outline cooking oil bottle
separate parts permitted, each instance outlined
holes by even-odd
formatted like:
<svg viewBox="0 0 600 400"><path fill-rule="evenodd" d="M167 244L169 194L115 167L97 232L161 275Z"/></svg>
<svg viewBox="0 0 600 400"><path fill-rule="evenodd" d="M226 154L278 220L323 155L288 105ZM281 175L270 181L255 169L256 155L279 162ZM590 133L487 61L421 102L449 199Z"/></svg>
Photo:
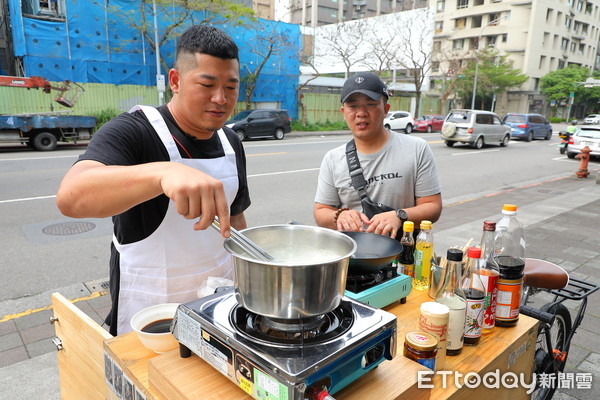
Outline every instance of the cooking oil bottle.
<svg viewBox="0 0 600 400"><path fill-rule="evenodd" d="M420 231L417 237L415 248L415 267L413 283L413 287L415 290L424 291L429 288L431 271L431 260L433 256L433 242L432 223L429 221L425 220L420 222Z"/></svg>

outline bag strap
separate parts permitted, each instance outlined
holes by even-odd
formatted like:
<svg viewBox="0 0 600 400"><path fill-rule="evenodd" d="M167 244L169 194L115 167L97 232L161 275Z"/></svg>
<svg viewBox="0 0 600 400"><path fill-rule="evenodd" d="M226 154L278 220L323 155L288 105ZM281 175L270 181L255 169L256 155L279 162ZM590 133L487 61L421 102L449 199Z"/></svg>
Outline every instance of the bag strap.
<svg viewBox="0 0 600 400"><path fill-rule="evenodd" d="M367 185L367 182L364 177L362 168L361 168L357 153L356 146L353 138L347 143L346 148L346 157L352 185L359 193L361 200L368 197L365 189Z"/></svg>

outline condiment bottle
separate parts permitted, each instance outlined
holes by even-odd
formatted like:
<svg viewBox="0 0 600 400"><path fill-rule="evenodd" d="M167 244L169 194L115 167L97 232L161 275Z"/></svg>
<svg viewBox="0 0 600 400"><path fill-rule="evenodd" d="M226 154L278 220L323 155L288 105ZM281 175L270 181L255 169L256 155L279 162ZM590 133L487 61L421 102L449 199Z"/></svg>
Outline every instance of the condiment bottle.
<svg viewBox="0 0 600 400"><path fill-rule="evenodd" d="M420 231L417 237L416 241L414 261L415 265L414 272L415 276L413 282L413 288L420 291L428 290L431 271L431 261L433 254L433 243L432 222L425 220L420 223Z"/></svg>
<svg viewBox="0 0 600 400"><path fill-rule="evenodd" d="M411 221L405 221L403 224L403 235L400 241L402 245L402 251L398 259L399 268L400 268L399 272L411 277L414 278L414 254L415 244L413 236L414 227L414 223Z"/></svg>
<svg viewBox="0 0 600 400"><path fill-rule="evenodd" d="M442 370L445 368L446 348L447 335L449 316L449 309L446 305L436 302L425 302L420 305L419 330L436 336L438 338L437 357L435 366L436 370Z"/></svg>
<svg viewBox="0 0 600 400"><path fill-rule="evenodd" d="M524 272L524 260L520 258L509 256L498 256L496 259L499 268L498 293L495 325L507 327L516 325L519 318L519 314Z"/></svg>
<svg viewBox="0 0 600 400"><path fill-rule="evenodd" d="M462 282L462 288L467 298L465 324L464 327L464 345L477 345L481 337L484 312L485 289L480 276L480 271L481 249L476 247L469 247L468 252L469 261L466 268L466 272Z"/></svg>
<svg viewBox="0 0 600 400"><path fill-rule="evenodd" d="M446 355L458 355L462 351L464 336L464 328L466 313L466 297L461 288L461 264L463 256L462 250L452 248L447 250L447 261L446 274L443 285L436 296L436 302L446 305L449 309L449 318L447 338L447 346Z"/></svg>
<svg viewBox="0 0 600 400"><path fill-rule="evenodd" d="M438 340L436 336L423 332L409 332L405 334L405 338L403 355L408 358L432 370L436 370L436 360Z"/></svg>
<svg viewBox="0 0 600 400"><path fill-rule="evenodd" d="M517 218L517 206L512 204L503 204L502 215L496 225L497 248L496 253L502 256L510 256L524 259L526 245L524 229L522 225Z"/></svg>
<svg viewBox="0 0 600 400"><path fill-rule="evenodd" d="M492 333L495 325L495 319L498 289L497 289L499 274L498 269L498 265L495 258L495 231L496 223L492 221L484 221L482 238L480 244L482 254L481 271L481 278L485 289L484 316L482 330L482 334L486 335Z"/></svg>

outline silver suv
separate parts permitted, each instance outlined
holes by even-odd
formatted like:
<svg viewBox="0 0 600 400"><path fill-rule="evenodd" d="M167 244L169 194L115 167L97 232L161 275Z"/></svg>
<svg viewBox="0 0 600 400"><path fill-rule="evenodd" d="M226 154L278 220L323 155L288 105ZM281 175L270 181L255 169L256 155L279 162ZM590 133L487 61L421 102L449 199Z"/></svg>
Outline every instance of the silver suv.
<svg viewBox="0 0 600 400"><path fill-rule="evenodd" d="M458 142L465 144L469 144L473 147L478 149L482 148L484 144L497 143L501 146L507 146L510 140L511 135L511 131L510 127L502 123L498 115L492 112L480 110L457 109L451 110L446 118L442 127L442 136L447 146L451 147Z"/></svg>

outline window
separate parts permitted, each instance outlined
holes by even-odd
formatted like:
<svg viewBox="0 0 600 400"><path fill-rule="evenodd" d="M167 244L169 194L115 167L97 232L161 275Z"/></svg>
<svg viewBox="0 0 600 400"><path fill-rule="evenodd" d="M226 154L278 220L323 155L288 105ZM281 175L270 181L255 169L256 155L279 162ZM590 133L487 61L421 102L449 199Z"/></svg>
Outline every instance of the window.
<svg viewBox="0 0 600 400"><path fill-rule="evenodd" d="M438 72L439 70L440 62L438 61L432 61L431 66L432 71L434 72Z"/></svg>
<svg viewBox="0 0 600 400"><path fill-rule="evenodd" d="M544 68L546 57L547 56L541 56L540 59L538 68L540 69Z"/></svg>
<svg viewBox="0 0 600 400"><path fill-rule="evenodd" d="M438 13L446 11L445 10L445 0L437 0L437 8L436 10Z"/></svg>
<svg viewBox="0 0 600 400"><path fill-rule="evenodd" d="M581 31L582 35L587 35L588 33L588 29L589 25L587 24L582 24L582 29Z"/></svg>
<svg viewBox="0 0 600 400"><path fill-rule="evenodd" d="M466 26L466 18L457 18L455 21L455 29L464 29Z"/></svg>
<svg viewBox="0 0 600 400"><path fill-rule="evenodd" d="M534 90L539 90L539 86L540 80L539 78L534 78Z"/></svg>
<svg viewBox="0 0 600 400"><path fill-rule="evenodd" d="M482 5L484 4L484 0L474 0L474 6Z"/></svg>
<svg viewBox="0 0 600 400"><path fill-rule="evenodd" d="M441 41L434 41L433 44L433 52L437 52L441 51Z"/></svg>
<svg viewBox="0 0 600 400"><path fill-rule="evenodd" d="M584 55L585 49L585 44L581 43L580 45L579 43L579 47L578 54L580 55Z"/></svg>
<svg viewBox="0 0 600 400"><path fill-rule="evenodd" d="M552 17L553 10L549 8L547 9L546 18L546 22L550 22L550 21Z"/></svg>
<svg viewBox="0 0 600 400"><path fill-rule="evenodd" d="M498 24L498 19L500 19L500 14L494 13L490 13L489 16L489 24L490 26L494 26Z"/></svg>
<svg viewBox="0 0 600 400"><path fill-rule="evenodd" d="M458 39L453 41L453 49L456 50L462 50L464 47L464 39Z"/></svg>
<svg viewBox="0 0 600 400"><path fill-rule="evenodd" d="M585 7L585 14L590 15L592 15L593 9L593 4L592 4L588 2Z"/></svg>
<svg viewBox="0 0 600 400"><path fill-rule="evenodd" d="M578 34L581 26L581 23L577 21L575 21L573 25L573 32L577 34Z"/></svg>
<svg viewBox="0 0 600 400"><path fill-rule="evenodd" d="M570 47L570 51L571 53L575 53L576 52L577 44L575 42L571 42Z"/></svg>
<svg viewBox="0 0 600 400"><path fill-rule="evenodd" d="M572 21L572 20L569 16L565 17L564 28L569 29L570 29Z"/></svg>
<svg viewBox="0 0 600 400"><path fill-rule="evenodd" d="M583 0L578 0L577 3L577 9L580 13L582 11L583 7Z"/></svg>
<svg viewBox="0 0 600 400"><path fill-rule="evenodd" d="M558 63L558 69L564 69L565 67L565 61L563 60L559 60Z"/></svg>
<svg viewBox="0 0 600 400"><path fill-rule="evenodd" d="M480 15L476 16L473 16L471 19L471 27L474 28L481 27L482 25L482 16Z"/></svg>
<svg viewBox="0 0 600 400"><path fill-rule="evenodd" d="M32 15L44 18L53 19L65 19L65 0L21 0L23 14Z"/></svg>
<svg viewBox="0 0 600 400"><path fill-rule="evenodd" d="M457 9L460 9L467 8L469 4L469 0L457 0Z"/></svg>
<svg viewBox="0 0 600 400"><path fill-rule="evenodd" d="M494 124L493 115L489 114L476 114L476 117L475 122L478 124L487 124L491 125Z"/></svg>
<svg viewBox="0 0 600 400"><path fill-rule="evenodd" d="M508 34L502 34L502 43L506 43L507 42L507 38Z"/></svg>
<svg viewBox="0 0 600 400"><path fill-rule="evenodd" d="M441 33L443 30L443 21L436 21L435 24L435 32L437 33Z"/></svg>
<svg viewBox="0 0 600 400"><path fill-rule="evenodd" d="M495 46L496 42L497 36L493 35L495 36L488 36L486 37L487 41L487 46Z"/></svg>
<svg viewBox="0 0 600 400"><path fill-rule="evenodd" d="M565 51L566 50L568 49L569 41L568 39L564 38L563 38L561 42L561 50Z"/></svg>

